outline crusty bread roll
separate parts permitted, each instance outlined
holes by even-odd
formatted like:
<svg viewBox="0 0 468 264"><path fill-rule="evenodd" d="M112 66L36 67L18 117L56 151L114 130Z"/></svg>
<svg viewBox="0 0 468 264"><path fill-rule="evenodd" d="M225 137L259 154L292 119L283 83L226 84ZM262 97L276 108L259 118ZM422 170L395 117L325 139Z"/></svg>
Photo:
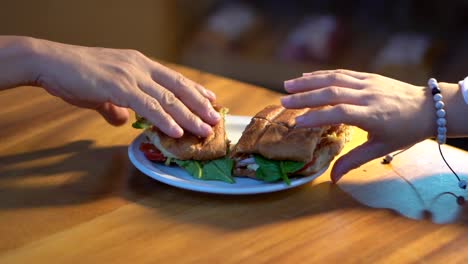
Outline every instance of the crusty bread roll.
<svg viewBox="0 0 468 264"><path fill-rule="evenodd" d="M299 128L295 126L295 118L300 115L306 113L309 109L292 110L294 109L286 109L280 106L273 105L267 107L254 116L231 153L231 157L237 162L234 169L234 175L239 176L255 177L255 170L244 165L252 161L252 154L256 154L272 160L284 160L305 162L306 166L293 174L297 175L310 175L319 171L330 163L336 155L340 153L350 136L350 127L342 124L312 128Z"/></svg>
<svg viewBox="0 0 468 264"><path fill-rule="evenodd" d="M187 132L180 138L172 138L168 136L155 127L145 130L145 133L149 140L163 153L165 157L174 158L182 160L194 160L201 161L218 159L227 155L229 142L225 130L225 120L222 118L213 128L213 134L205 138L199 137Z"/></svg>

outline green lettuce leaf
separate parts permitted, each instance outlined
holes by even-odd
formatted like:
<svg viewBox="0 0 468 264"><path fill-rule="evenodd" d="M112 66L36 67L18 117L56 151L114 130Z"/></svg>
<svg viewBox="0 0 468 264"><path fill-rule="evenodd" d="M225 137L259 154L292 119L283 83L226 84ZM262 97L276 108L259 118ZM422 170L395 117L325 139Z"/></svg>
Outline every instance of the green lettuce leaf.
<svg viewBox="0 0 468 264"><path fill-rule="evenodd" d="M274 182L282 179L286 184L290 185L290 180L288 175L297 171L302 168L305 164L304 162L286 161L282 161L270 160L263 157L259 155L254 155L255 160L259 167L256 171L256 178L268 182Z"/></svg>
<svg viewBox="0 0 468 264"><path fill-rule="evenodd" d="M132 122L132 127L138 129L145 129L151 127L151 125L149 124L137 121L133 123Z"/></svg>
<svg viewBox="0 0 468 264"><path fill-rule="evenodd" d="M136 120L133 124L132 122L132 127L138 129L144 129L148 128L152 126L145 118L137 114L135 114Z"/></svg>
<svg viewBox="0 0 468 264"><path fill-rule="evenodd" d="M221 158L223 159L219 159L213 160L208 162L203 165L203 174L201 178L201 179L206 180L217 180L226 182L231 183L235 183L235 181L233 177L232 176L232 171L234 163L235 162L231 159L227 158Z"/></svg>
<svg viewBox="0 0 468 264"><path fill-rule="evenodd" d="M181 167L182 167L191 175L195 178L200 179L202 179L203 175L202 165L197 161L191 160L183 160L173 159L174 162Z"/></svg>
<svg viewBox="0 0 468 264"><path fill-rule="evenodd" d="M228 158L223 158L221 159L213 160L203 164L201 162L192 160L185 160L171 159L175 163L186 170L191 175L195 178L201 180L214 180L226 182L231 183L236 183L232 176L232 172L234 161Z"/></svg>
<svg viewBox="0 0 468 264"><path fill-rule="evenodd" d="M285 173L293 173L299 170L305 166L305 162L287 161L280 161L280 162L282 165L283 169Z"/></svg>
<svg viewBox="0 0 468 264"><path fill-rule="evenodd" d="M255 161L259 166L259 167L256 171L256 178L267 182L274 182L280 180L282 177L282 173L279 165L279 161L277 161L269 160L259 155L254 155Z"/></svg>

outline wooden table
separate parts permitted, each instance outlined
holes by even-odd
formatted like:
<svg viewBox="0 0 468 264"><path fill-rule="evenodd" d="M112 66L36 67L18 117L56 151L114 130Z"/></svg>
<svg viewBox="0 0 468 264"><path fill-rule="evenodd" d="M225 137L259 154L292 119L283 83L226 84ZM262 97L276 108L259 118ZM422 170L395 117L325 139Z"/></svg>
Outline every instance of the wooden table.
<svg viewBox="0 0 468 264"><path fill-rule="evenodd" d="M442 262L451 263L467 261L468 231L467 205L459 206L453 194L468 197L468 192L458 189L456 181L442 161L433 142L425 141L395 159L392 165L382 165L378 159L350 173L337 185L330 184L328 171L311 183L291 190L268 194L244 196L227 196L198 193L175 188L153 180L136 170L127 157L127 146L140 132L129 125L118 128L112 127L93 111L75 108L37 88L23 87L0 93L0 263L272 263L365 263ZM267 104L278 103L279 94L264 89L173 65L178 70L216 92L220 103L230 108L230 113L236 115L252 115ZM468 153L449 147L444 147L447 158L462 177L468 178ZM344 152L364 141L366 134L358 129Z"/></svg>

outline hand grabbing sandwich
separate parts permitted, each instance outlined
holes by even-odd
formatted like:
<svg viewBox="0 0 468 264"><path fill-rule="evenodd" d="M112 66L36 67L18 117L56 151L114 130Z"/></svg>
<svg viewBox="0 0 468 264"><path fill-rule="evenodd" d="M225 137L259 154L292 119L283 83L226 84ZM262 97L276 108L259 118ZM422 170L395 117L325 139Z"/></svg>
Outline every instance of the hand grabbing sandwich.
<svg viewBox="0 0 468 264"><path fill-rule="evenodd" d="M221 117L213 108L211 102L216 100L215 94L202 86L184 77L180 74L154 61L137 51L78 46L27 37L15 36L0 36L0 91L23 85L32 85L41 87L51 94L60 98L67 102L80 107L89 108L97 111L112 125L123 125L130 118L127 108L131 108L137 113L148 118L151 123L156 124L166 134L173 137L180 137L186 132L205 137L212 133L211 126L217 123Z"/></svg>
<svg viewBox="0 0 468 264"><path fill-rule="evenodd" d="M323 126L314 128L296 127L296 117L305 114L309 109L286 109L280 106L273 105L267 107L255 115L247 127L230 155L235 163L233 171L234 176L245 176L268 182L282 180L289 184L291 176L315 174L327 166L342 149L344 145L349 139L350 130L348 126L342 125Z"/></svg>
<svg viewBox="0 0 468 264"><path fill-rule="evenodd" d="M408 147L428 138L437 136L437 126L434 115L434 102L431 90L426 87L414 85L373 73L359 72L341 69L335 70L318 71L304 74L304 76L285 82L285 90L291 94L282 98L282 105L289 109L298 109L306 107L320 108L296 119L298 126L311 127L337 123L343 123L358 127L368 132L368 140L337 160L331 172L332 181L336 182L348 172L374 159ZM438 84L443 92L446 113L447 137L457 137L468 136L468 123L466 119L467 107L461 92L462 85L454 83L442 83Z"/></svg>
<svg viewBox="0 0 468 264"><path fill-rule="evenodd" d="M137 116L137 120L132 127L144 129L147 140L141 144L140 149L149 160L156 162L163 163L167 165L176 164L185 169L195 178L203 180L218 180L233 183L235 182L232 176L233 161L226 156L229 148L229 141L226 134L224 117L216 125L212 127L213 133L207 137L200 137L190 133L185 133L181 138L173 138L167 135L155 126L151 124L143 117ZM213 107L224 116L227 110L217 106Z"/></svg>

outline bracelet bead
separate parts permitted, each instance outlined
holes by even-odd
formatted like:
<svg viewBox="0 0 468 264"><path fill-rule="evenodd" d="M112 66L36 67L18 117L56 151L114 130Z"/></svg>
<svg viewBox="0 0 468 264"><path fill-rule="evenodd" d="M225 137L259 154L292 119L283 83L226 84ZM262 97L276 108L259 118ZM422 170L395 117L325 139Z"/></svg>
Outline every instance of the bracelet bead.
<svg viewBox="0 0 468 264"><path fill-rule="evenodd" d="M466 189L467 187L467 182L464 180L460 180L459 183L459 187L462 189Z"/></svg>
<svg viewBox="0 0 468 264"><path fill-rule="evenodd" d="M445 118L438 118L437 121L436 120L438 126L442 127L446 126L447 122Z"/></svg>
<svg viewBox="0 0 468 264"><path fill-rule="evenodd" d="M428 81L428 85L430 89L437 88L438 88L437 80L434 78L430 78Z"/></svg>
<svg viewBox="0 0 468 264"><path fill-rule="evenodd" d="M384 165L385 164L387 164L391 163L392 159L393 161L393 156L390 154L389 154L385 156L383 160Z"/></svg>
<svg viewBox="0 0 468 264"><path fill-rule="evenodd" d="M437 135L436 139L439 144L444 144L446 143L447 135L447 119L445 118L447 114L444 108L445 106L441 92L436 79L432 78L431 77L428 81L428 86L431 91L433 97L434 103L435 101L434 106L436 110L436 118L437 116L436 122L438 127L437 128Z"/></svg>
<svg viewBox="0 0 468 264"><path fill-rule="evenodd" d="M444 126L439 126L438 129L438 134L446 134L447 130L448 129Z"/></svg>
<svg viewBox="0 0 468 264"><path fill-rule="evenodd" d="M435 108L438 109L442 109L446 106L445 105L443 101L436 101L435 104Z"/></svg>
<svg viewBox="0 0 468 264"><path fill-rule="evenodd" d="M445 144L446 142L446 135L440 134L437 136L437 142L440 144Z"/></svg>
<svg viewBox="0 0 468 264"><path fill-rule="evenodd" d="M446 116L446 111L443 109L438 109L436 112L437 117L442 118Z"/></svg>
<svg viewBox="0 0 468 264"><path fill-rule="evenodd" d="M441 92L439 88L432 88L432 95L434 95L440 93L441 93Z"/></svg>

